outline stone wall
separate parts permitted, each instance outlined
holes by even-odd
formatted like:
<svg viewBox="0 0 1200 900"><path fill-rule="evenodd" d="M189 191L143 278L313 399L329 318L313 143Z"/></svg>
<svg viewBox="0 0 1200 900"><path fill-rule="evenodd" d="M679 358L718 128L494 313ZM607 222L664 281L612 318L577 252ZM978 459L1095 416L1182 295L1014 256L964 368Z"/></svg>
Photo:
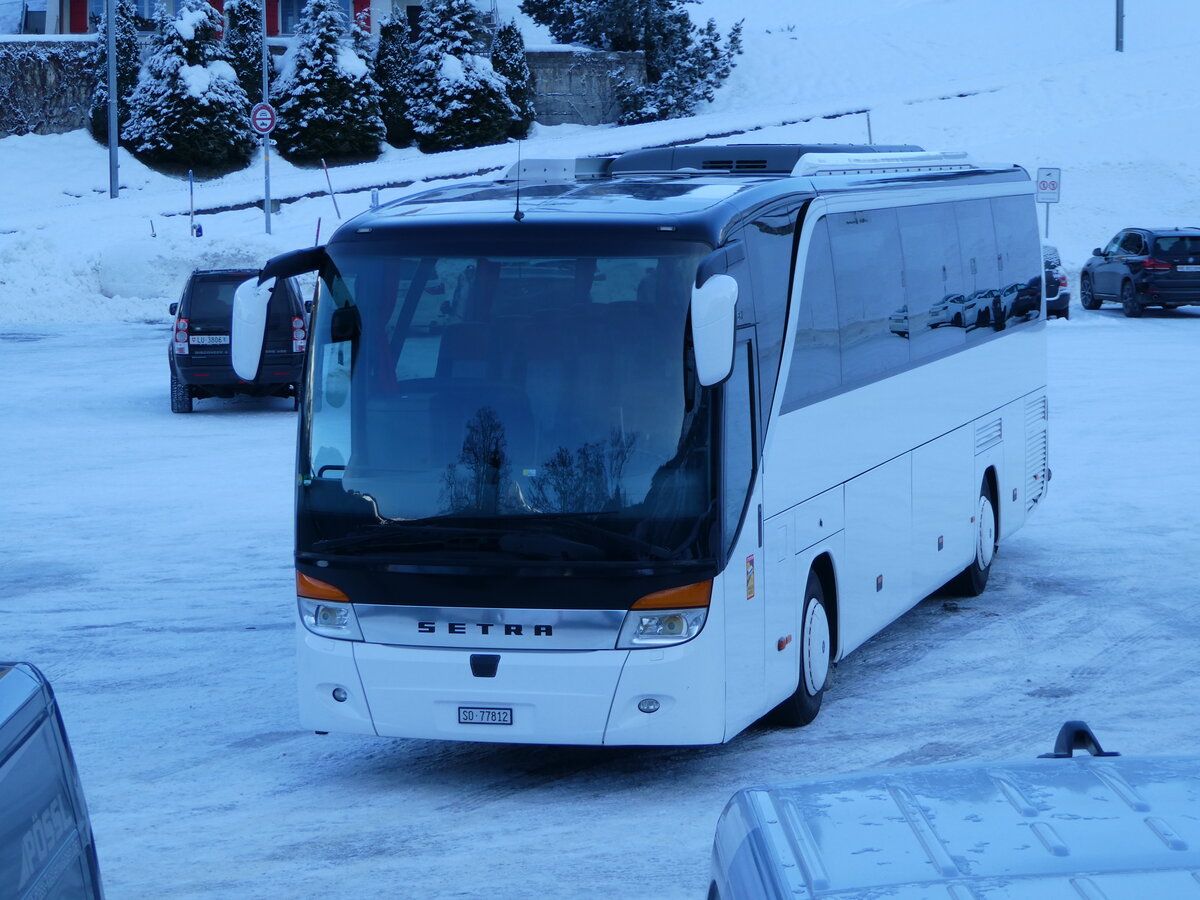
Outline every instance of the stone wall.
<svg viewBox="0 0 1200 900"><path fill-rule="evenodd" d="M89 58L95 40L58 39L39 41L26 40L0 41L0 138L9 135L64 133L85 126L96 73L90 72ZM615 122L619 111L611 86L620 77L644 81L645 71L642 53L593 51L592 49L532 50L526 56L534 81L537 122L548 125L570 123L591 125Z"/></svg>
<svg viewBox="0 0 1200 900"><path fill-rule="evenodd" d="M528 64L534 80L536 119L540 124L553 125L570 123L591 125L615 122L620 112L612 88L615 81L622 77L645 82L644 58L640 52L609 52L574 48L567 50L534 50L527 53Z"/></svg>
<svg viewBox="0 0 1200 900"><path fill-rule="evenodd" d="M10 135L63 133L85 127L95 76L90 70L90 59L94 40L33 40L0 41L0 137Z"/></svg>

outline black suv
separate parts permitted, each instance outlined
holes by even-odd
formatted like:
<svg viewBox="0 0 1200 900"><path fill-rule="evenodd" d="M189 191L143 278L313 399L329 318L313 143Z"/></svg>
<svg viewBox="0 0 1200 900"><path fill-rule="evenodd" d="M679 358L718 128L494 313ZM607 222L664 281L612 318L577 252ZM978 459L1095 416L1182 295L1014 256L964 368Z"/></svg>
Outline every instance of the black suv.
<svg viewBox="0 0 1200 900"><path fill-rule="evenodd" d="M104 900L95 844L79 775L53 690L40 671L28 663L0 663L0 896L7 898L77 898L81 900Z"/></svg>
<svg viewBox="0 0 1200 900"><path fill-rule="evenodd" d="M232 368L230 341L233 301L236 288L246 280L258 277L258 270L246 269L195 270L189 278L179 302L171 304L169 310L175 319L169 351L171 410L176 413L191 413L194 399L207 397L230 398L236 395L292 397L294 408L298 408L300 383L307 340L307 305L302 303L295 283L290 278L279 281L271 290L262 361L257 377L250 382L239 378Z"/></svg>
<svg viewBox="0 0 1200 900"><path fill-rule="evenodd" d="M1131 228L1120 231L1104 249L1094 249L1092 258L1084 265L1080 277L1080 303L1087 310L1099 309L1105 300L1120 301L1126 317L1140 317L1146 307L1157 306L1168 309L1186 305L1200 305L1200 228L1192 227L1170 228Z"/></svg>

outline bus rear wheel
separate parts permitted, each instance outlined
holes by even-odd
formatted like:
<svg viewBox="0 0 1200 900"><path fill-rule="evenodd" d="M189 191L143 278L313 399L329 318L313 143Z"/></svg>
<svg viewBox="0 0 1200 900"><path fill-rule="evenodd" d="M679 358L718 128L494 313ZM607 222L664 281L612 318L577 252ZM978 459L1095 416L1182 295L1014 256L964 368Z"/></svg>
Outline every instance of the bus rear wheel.
<svg viewBox="0 0 1200 900"><path fill-rule="evenodd" d="M960 575L955 578L951 586L957 593L971 597L980 595L986 587L991 565L998 547L997 537L997 524L994 501L988 480L985 478L982 483L975 515L975 558Z"/></svg>
<svg viewBox="0 0 1200 900"><path fill-rule="evenodd" d="M815 571L810 571L805 590L798 647L799 666L798 683L795 692L773 711L772 720L783 727L797 727L809 724L815 719L820 709L824 692L830 679L832 640L823 584Z"/></svg>

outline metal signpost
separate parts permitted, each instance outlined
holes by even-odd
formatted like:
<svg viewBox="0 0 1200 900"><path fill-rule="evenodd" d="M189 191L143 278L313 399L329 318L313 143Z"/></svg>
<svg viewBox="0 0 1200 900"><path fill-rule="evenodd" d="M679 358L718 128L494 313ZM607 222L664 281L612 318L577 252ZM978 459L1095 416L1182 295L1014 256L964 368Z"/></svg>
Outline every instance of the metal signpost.
<svg viewBox="0 0 1200 900"><path fill-rule="evenodd" d="M262 139L264 166L264 199L265 229L267 234L271 234L271 202L269 168L269 150L270 140L269 136L276 126L277 122L277 116L272 106L265 101L257 104L252 108L250 119L252 128Z"/></svg>
<svg viewBox="0 0 1200 900"><path fill-rule="evenodd" d="M253 108L251 114L252 128L262 136L264 167L264 202L265 232L271 235L271 203L269 169L269 160L270 134L277 122L276 113L269 103L270 73L271 62L268 41L267 4L266 0L261 0L261 12L260 21L262 44L262 101ZM260 120L264 127L268 126L265 131L259 129Z"/></svg>
<svg viewBox="0 0 1200 900"><path fill-rule="evenodd" d="M1050 204L1060 202L1061 168L1039 168L1037 171L1035 201L1046 204L1045 221L1045 237L1049 239L1049 214Z"/></svg>

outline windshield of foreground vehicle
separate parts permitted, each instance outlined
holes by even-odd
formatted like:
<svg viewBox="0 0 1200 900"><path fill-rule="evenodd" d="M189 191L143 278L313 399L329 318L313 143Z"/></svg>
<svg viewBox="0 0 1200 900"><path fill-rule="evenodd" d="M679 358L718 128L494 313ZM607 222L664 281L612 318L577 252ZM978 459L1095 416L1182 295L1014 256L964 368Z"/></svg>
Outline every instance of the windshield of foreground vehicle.
<svg viewBox="0 0 1200 900"><path fill-rule="evenodd" d="M303 465L311 482L302 499L317 552L398 554L425 558L470 555L596 560L693 559L708 552L696 543L713 505L711 415L685 362L685 327L696 268L707 247L675 241L606 248L593 242L579 255L508 255L491 239L476 252L458 243L393 255L379 242L331 247L322 300L315 315L311 407ZM530 530L565 535L566 543L511 535ZM488 541L488 530L508 538Z"/></svg>

